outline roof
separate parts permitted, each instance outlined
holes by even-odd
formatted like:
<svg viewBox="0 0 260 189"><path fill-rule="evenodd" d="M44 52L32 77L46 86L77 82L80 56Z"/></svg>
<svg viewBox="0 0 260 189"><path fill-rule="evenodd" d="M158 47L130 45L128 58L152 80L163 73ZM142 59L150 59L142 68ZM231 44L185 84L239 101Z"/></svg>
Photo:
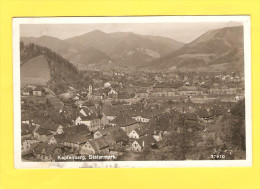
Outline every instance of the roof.
<svg viewBox="0 0 260 189"><path fill-rule="evenodd" d="M48 130L44 128L40 128L42 127L38 128L35 132L36 132L40 135L52 135L52 133Z"/></svg>
<svg viewBox="0 0 260 189"><path fill-rule="evenodd" d="M91 136L84 134L80 135L82 134L67 134L65 138L64 137L64 142L67 142L77 144L81 144L85 143L89 140Z"/></svg>
<svg viewBox="0 0 260 189"><path fill-rule="evenodd" d="M197 115L194 113L189 113L186 115L186 119L192 121L197 121Z"/></svg>
<svg viewBox="0 0 260 189"><path fill-rule="evenodd" d="M42 117L36 117L38 118L33 118L32 121L33 123L38 124L40 124L38 125L45 123L43 122L47 122L45 121L47 120Z"/></svg>
<svg viewBox="0 0 260 189"><path fill-rule="evenodd" d="M38 86L34 89L32 90L34 91L45 91L45 90L42 86Z"/></svg>
<svg viewBox="0 0 260 189"><path fill-rule="evenodd" d="M24 135L31 134L36 128L36 127L31 125L25 124L22 123L21 126L21 135L23 136Z"/></svg>
<svg viewBox="0 0 260 189"><path fill-rule="evenodd" d="M83 120L81 121L86 121L100 119L100 117L99 116L95 114L90 114L92 115L83 116L79 117Z"/></svg>
<svg viewBox="0 0 260 189"><path fill-rule="evenodd" d="M156 140L150 135L146 136L145 136L136 140L135 141L143 148L145 148L149 147L154 143L156 143ZM143 145L144 143L144 147Z"/></svg>
<svg viewBox="0 0 260 189"><path fill-rule="evenodd" d="M128 137L124 131L122 131L124 130L120 128L119 130L114 130L110 132L110 135L115 142L126 142L128 141Z"/></svg>
<svg viewBox="0 0 260 189"><path fill-rule="evenodd" d="M96 105L90 101L86 101L82 103L81 106L85 106L88 107Z"/></svg>
<svg viewBox="0 0 260 189"><path fill-rule="evenodd" d="M64 142L64 141L67 136L67 134L65 133L62 134L54 135L54 137L57 143L60 142Z"/></svg>
<svg viewBox="0 0 260 189"><path fill-rule="evenodd" d="M101 129L96 132L99 132L104 136L108 134L113 131L115 131L121 129L120 127L116 126L107 126L103 129Z"/></svg>
<svg viewBox="0 0 260 189"><path fill-rule="evenodd" d="M134 129L139 136L139 137L149 133L149 129L148 128L140 127L135 129Z"/></svg>
<svg viewBox="0 0 260 189"><path fill-rule="evenodd" d="M40 143L35 147L34 152L37 154L52 155L52 153L56 148L60 148L63 147L59 144L54 144L50 145L47 143Z"/></svg>
<svg viewBox="0 0 260 189"><path fill-rule="evenodd" d="M207 118L212 117L212 114L211 113L213 112L207 111L205 108L200 110L199 111L198 115L202 118Z"/></svg>
<svg viewBox="0 0 260 189"><path fill-rule="evenodd" d="M191 86L185 86L181 87L177 90L180 91L196 91L199 89L197 87Z"/></svg>
<svg viewBox="0 0 260 189"><path fill-rule="evenodd" d="M32 92L33 90L34 89L27 87L29 88L26 88L22 89L22 92Z"/></svg>
<svg viewBox="0 0 260 189"><path fill-rule="evenodd" d="M89 143L95 151L100 150L109 146L108 143L108 141L103 138L100 138L91 140L88 141Z"/></svg>
<svg viewBox="0 0 260 189"><path fill-rule="evenodd" d="M92 91L92 95L101 96L103 96L104 93L106 93L106 91L102 89L95 89Z"/></svg>
<svg viewBox="0 0 260 189"><path fill-rule="evenodd" d="M122 113L116 117L112 122L113 123L120 127L125 127L129 125L131 125L135 123L137 123L134 119L127 114L126 113Z"/></svg>
<svg viewBox="0 0 260 189"><path fill-rule="evenodd" d="M42 128L52 131L56 131L61 125L60 124L56 124L49 122L45 122L45 123L41 125L41 129Z"/></svg>

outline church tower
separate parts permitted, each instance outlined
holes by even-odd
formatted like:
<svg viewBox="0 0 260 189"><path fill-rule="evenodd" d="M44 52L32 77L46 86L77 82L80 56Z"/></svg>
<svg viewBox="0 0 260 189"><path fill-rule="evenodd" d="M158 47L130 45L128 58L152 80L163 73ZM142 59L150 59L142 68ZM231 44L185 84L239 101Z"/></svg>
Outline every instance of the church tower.
<svg viewBox="0 0 260 189"><path fill-rule="evenodd" d="M92 93L92 89L93 91L92 85L89 85L89 95L93 94Z"/></svg>

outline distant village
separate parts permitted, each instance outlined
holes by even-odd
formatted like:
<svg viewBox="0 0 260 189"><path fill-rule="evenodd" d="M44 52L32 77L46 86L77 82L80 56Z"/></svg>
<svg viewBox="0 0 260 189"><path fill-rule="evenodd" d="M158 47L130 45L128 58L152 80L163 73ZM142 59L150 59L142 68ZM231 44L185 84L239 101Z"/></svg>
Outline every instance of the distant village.
<svg viewBox="0 0 260 189"><path fill-rule="evenodd" d="M115 161L156 160L175 160L202 159L206 160L224 157L223 159L237 159L244 158L243 154L234 151L230 143L228 134L232 131L228 125L232 119L231 109L238 103L244 99L244 76L238 73L215 73L171 72L159 73L139 71L135 72L109 71L89 71L84 71L93 81L86 87L75 89L69 83L65 84L68 89L67 93L57 94L47 85L27 84L21 88L21 142L22 160L27 161L79 161L76 156L85 156L87 161L94 161L89 159L89 155L110 156L116 157ZM71 159L63 160L65 156L76 157Z"/></svg>

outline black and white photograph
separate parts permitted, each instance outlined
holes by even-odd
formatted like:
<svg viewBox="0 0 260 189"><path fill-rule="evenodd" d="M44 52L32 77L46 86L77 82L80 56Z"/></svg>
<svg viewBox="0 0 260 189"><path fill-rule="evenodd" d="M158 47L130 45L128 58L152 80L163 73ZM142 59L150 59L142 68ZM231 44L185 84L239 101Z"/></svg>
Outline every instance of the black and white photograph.
<svg viewBox="0 0 260 189"><path fill-rule="evenodd" d="M251 64L250 16L145 16L143 17L60 17L14 18L13 23L14 142L15 168L110 168L159 167L241 167L252 165Z"/></svg>

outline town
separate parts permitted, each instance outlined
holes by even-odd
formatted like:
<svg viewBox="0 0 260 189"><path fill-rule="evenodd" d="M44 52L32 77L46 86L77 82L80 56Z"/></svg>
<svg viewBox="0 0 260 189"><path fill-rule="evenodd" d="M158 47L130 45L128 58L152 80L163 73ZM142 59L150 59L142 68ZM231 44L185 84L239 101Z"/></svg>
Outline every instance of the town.
<svg viewBox="0 0 260 189"><path fill-rule="evenodd" d="M63 84L70 88L61 94L48 85L27 84L21 87L21 148L23 161L98 161L94 159L88 159L89 155L110 156L117 157L105 161L171 160L182 160L245 159L245 137L244 114L244 109L239 107L244 106L244 77L241 73L213 72L183 72L179 71L161 72L114 70L109 71L85 70L84 74L91 78L91 83L77 90L68 83ZM87 159L77 159L78 156L85 156ZM61 158L67 156L74 157L69 159Z"/></svg>

